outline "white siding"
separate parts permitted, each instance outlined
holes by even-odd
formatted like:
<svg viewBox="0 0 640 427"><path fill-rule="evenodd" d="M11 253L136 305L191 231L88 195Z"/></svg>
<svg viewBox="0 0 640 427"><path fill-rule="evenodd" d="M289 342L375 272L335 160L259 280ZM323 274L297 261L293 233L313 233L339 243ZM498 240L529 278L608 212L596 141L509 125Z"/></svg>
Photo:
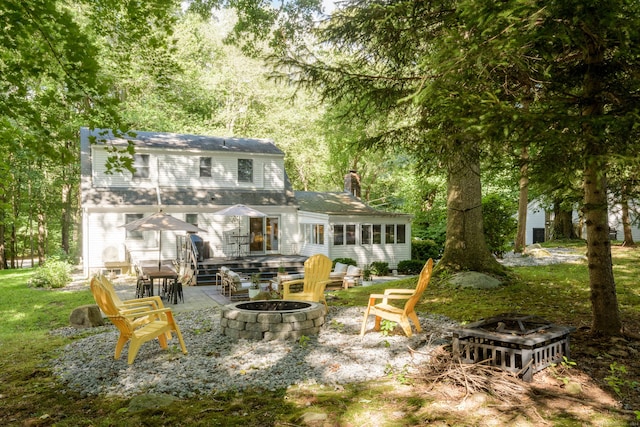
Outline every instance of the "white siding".
<svg viewBox="0 0 640 427"><path fill-rule="evenodd" d="M102 147L92 147L93 186L98 187L129 187L134 186L152 188L157 186L173 188L178 187L201 188L230 188L283 190L285 182L284 177L284 160L280 158L261 156L240 156L215 152L193 153L188 152L174 153L167 153L139 150L139 154L149 154L150 176L145 179L138 178L134 179L129 171L106 173L106 161L109 155ZM238 158L253 158L253 182L247 183L238 181ZM212 157L212 177L200 177L200 157Z"/></svg>

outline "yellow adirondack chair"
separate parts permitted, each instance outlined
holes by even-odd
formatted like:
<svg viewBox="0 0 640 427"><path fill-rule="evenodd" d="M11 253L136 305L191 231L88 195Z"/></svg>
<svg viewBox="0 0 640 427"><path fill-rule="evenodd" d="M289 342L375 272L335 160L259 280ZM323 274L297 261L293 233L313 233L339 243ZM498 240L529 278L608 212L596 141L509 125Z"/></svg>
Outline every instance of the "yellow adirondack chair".
<svg viewBox="0 0 640 427"><path fill-rule="evenodd" d="M123 300L117 295L113 283L103 275L99 274L93 277L91 281L98 281L100 285L104 287L106 291L110 293L115 305L123 310L134 309L142 309L151 310L163 309L164 305L162 299L158 296L139 298L128 300ZM148 316L142 314L142 310L137 311L137 312L141 315L132 321L136 327L149 322ZM154 316L164 319L166 316L161 313ZM167 333L167 339L171 339L171 334Z"/></svg>
<svg viewBox="0 0 640 427"><path fill-rule="evenodd" d="M304 264L304 278L300 279L282 282L283 300L291 300L321 302L327 305L324 295L326 285L331 282L329 276L332 267L332 263L330 259L324 255L320 254L316 254L308 258ZM299 292L291 292L291 285L303 284L303 289Z"/></svg>
<svg viewBox="0 0 640 427"><path fill-rule="evenodd" d="M369 300L362 324L360 336L364 337L368 316L372 314L375 315L375 330L379 332L381 319L384 319L398 323L402 328L407 336L412 336L412 330L409 321L410 319L413 323L418 333L422 331L416 314L414 308L428 284L430 280L433 267L433 260L429 259L422 270L415 290L407 289L386 289L383 294L371 294ZM407 300L403 308L400 308L389 304L389 300ZM382 299L382 302L375 304L378 299Z"/></svg>
<svg viewBox="0 0 640 427"><path fill-rule="evenodd" d="M153 339L157 338L162 349L167 349L167 339L171 337L171 332L176 332L183 353L187 355L187 350L181 333L174 319L170 308L149 309L149 306L137 306L129 308L125 308L116 304L110 291L98 280L92 280L90 285L92 293L97 304L100 308L121 333L116 345L114 358L119 359L125 343L130 342L128 353L128 364L132 364L142 344Z"/></svg>

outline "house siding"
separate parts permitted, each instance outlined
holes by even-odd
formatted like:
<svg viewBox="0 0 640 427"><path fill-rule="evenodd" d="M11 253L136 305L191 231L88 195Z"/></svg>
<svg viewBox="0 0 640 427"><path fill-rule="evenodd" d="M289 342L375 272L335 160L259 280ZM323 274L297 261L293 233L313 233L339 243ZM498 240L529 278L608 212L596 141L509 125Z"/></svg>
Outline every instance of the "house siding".
<svg viewBox="0 0 640 427"><path fill-rule="evenodd" d="M129 171L107 173L106 162L110 154L100 146L92 147L92 178L94 187L102 187L125 188L134 186L145 188L153 188L157 186L170 188L175 187L204 188L210 189L231 188L276 190L283 191L285 187L284 172L284 160L266 157L262 158L258 156L253 158L253 182L238 182L238 172L237 163L239 158L250 158L250 156L240 156L222 153L172 153L166 154L161 152L144 150L137 150L139 154L149 154L150 174L148 178L134 178ZM199 177L200 157L208 157L212 158L211 177Z"/></svg>

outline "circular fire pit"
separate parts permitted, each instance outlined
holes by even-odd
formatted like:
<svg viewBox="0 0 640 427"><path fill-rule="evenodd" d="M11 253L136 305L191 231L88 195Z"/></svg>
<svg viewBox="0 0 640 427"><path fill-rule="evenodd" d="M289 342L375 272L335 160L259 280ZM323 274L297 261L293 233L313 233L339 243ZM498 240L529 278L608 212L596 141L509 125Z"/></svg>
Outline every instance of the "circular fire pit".
<svg viewBox="0 0 640 427"><path fill-rule="evenodd" d="M262 301L242 302L229 304L223 307L220 321L223 335L238 339L268 340L283 339L297 339L303 336L316 335L324 323L326 314L324 305L313 302L308 302L281 300L266 300Z"/></svg>

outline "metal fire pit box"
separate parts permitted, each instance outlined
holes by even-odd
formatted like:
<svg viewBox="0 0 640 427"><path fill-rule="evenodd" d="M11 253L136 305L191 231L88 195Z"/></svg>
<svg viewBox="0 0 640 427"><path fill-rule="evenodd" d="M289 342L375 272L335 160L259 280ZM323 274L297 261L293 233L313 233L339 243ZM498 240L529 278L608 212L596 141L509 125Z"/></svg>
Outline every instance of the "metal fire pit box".
<svg viewBox="0 0 640 427"><path fill-rule="evenodd" d="M485 362L490 365L515 373L527 382L532 381L533 374L545 368L553 363L559 363L563 361L563 357L570 358L569 337L574 328L555 325L546 320L536 316L517 314L502 314L497 316L472 323L461 329L452 329L453 337L452 344L454 355L460 358L463 363L472 363Z"/></svg>

